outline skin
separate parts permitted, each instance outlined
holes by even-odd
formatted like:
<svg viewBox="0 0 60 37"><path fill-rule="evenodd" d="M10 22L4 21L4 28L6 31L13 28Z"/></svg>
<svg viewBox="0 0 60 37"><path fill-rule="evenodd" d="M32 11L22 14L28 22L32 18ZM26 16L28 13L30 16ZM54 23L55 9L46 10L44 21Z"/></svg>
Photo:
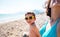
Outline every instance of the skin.
<svg viewBox="0 0 60 37"><path fill-rule="evenodd" d="M40 37L39 31L37 27L35 26L37 25L32 25L32 23L34 23L36 19L36 18L32 19L29 19L25 21L30 25L30 28L29 37ZM31 14L27 14L25 17L34 16Z"/></svg>
<svg viewBox="0 0 60 37"><path fill-rule="evenodd" d="M60 21L57 27L57 36L60 37Z"/></svg>

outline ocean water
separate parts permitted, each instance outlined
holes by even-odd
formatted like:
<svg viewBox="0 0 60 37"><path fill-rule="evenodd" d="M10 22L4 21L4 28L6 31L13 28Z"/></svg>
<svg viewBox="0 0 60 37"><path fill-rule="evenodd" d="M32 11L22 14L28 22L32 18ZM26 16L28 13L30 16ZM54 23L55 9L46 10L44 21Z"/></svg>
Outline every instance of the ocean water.
<svg viewBox="0 0 60 37"><path fill-rule="evenodd" d="M0 23L6 22L19 19L24 19L25 12L17 12L19 13L9 14L0 14ZM43 10L33 10L36 15L43 13L44 13Z"/></svg>
<svg viewBox="0 0 60 37"><path fill-rule="evenodd" d="M19 19L24 19L24 14L0 14L0 23L5 22L11 21Z"/></svg>

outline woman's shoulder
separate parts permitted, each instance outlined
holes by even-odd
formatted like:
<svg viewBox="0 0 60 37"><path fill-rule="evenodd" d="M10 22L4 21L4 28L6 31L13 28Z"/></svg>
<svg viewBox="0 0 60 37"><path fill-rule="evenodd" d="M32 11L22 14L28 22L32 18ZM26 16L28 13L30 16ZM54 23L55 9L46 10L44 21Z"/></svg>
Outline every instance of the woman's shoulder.
<svg viewBox="0 0 60 37"><path fill-rule="evenodd" d="M60 30L60 21L57 26L57 29Z"/></svg>
<svg viewBox="0 0 60 37"><path fill-rule="evenodd" d="M57 33L58 37L60 37L60 23L59 21L57 28Z"/></svg>
<svg viewBox="0 0 60 37"><path fill-rule="evenodd" d="M60 21L57 26L57 31L60 32Z"/></svg>

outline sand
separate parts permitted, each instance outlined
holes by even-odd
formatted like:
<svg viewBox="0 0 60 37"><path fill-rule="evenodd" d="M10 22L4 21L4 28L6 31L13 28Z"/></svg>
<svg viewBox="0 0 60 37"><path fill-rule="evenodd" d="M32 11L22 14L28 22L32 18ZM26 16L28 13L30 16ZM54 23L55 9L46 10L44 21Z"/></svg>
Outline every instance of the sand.
<svg viewBox="0 0 60 37"><path fill-rule="evenodd" d="M29 26L24 19L17 19L19 20L10 21L6 23L1 23L0 26L0 37L23 37L24 32L29 32ZM41 27L45 22L49 20L50 19L46 16L45 12L44 14L41 14L37 15L36 22L36 24L39 30Z"/></svg>

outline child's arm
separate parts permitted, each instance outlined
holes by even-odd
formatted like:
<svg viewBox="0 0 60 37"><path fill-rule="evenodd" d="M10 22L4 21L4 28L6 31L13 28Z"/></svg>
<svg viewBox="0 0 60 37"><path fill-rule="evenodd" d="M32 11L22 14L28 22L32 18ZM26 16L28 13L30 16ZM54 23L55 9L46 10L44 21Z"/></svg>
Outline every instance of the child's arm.
<svg viewBox="0 0 60 37"><path fill-rule="evenodd" d="M36 26L36 31L37 37L40 37L40 34L38 28Z"/></svg>
<svg viewBox="0 0 60 37"><path fill-rule="evenodd" d="M40 34L38 28L35 26L33 30L34 32L37 36L38 37L40 37Z"/></svg>

